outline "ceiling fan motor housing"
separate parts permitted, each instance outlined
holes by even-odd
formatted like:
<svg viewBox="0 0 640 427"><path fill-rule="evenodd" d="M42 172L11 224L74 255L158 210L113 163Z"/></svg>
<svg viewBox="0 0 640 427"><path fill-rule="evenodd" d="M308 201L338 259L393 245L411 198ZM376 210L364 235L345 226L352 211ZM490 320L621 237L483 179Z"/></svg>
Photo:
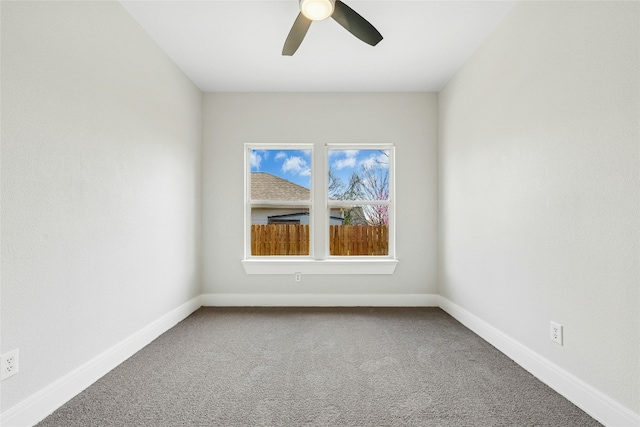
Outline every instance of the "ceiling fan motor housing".
<svg viewBox="0 0 640 427"><path fill-rule="evenodd" d="M300 8L303 15L307 18L313 21L317 21L326 19L330 17L333 13L335 9L335 0L300 0Z"/></svg>

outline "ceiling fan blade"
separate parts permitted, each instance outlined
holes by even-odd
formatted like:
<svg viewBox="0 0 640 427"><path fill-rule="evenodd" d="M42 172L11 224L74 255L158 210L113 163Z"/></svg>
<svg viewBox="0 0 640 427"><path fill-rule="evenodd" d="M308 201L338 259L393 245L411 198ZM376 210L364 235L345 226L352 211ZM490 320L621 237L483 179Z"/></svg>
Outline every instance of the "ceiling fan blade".
<svg viewBox="0 0 640 427"><path fill-rule="evenodd" d="M294 23L285 42L282 53L282 55L291 56L295 53L302 42L310 26L312 21L307 18L300 12Z"/></svg>
<svg viewBox="0 0 640 427"><path fill-rule="evenodd" d="M384 38L375 28L375 27L360 15L340 0L335 0L335 9L332 15L333 19L359 39L373 46L379 43Z"/></svg>

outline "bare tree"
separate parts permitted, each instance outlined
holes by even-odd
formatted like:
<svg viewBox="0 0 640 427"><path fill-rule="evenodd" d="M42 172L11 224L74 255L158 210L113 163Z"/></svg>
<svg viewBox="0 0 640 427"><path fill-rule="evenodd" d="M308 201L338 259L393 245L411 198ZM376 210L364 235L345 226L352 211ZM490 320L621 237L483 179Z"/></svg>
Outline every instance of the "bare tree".
<svg viewBox="0 0 640 427"><path fill-rule="evenodd" d="M359 170L352 173L349 183L345 184L330 171L329 176L329 195L336 200L352 200L375 201L388 200L389 194L389 184L388 151L380 150L386 159L377 158L368 163L362 164ZM344 225L387 225L389 220L388 211L388 205L364 204L355 207L343 209Z"/></svg>
<svg viewBox="0 0 640 427"><path fill-rule="evenodd" d="M388 200L389 194L389 169L378 163L367 166L363 165L360 172L359 188L365 200ZM363 205L363 209L368 225L387 225L389 220L388 213L388 205Z"/></svg>
<svg viewBox="0 0 640 427"><path fill-rule="evenodd" d="M345 185L340 178L335 175L330 168L328 175L329 180L328 184L329 196L331 199L340 200L342 195L345 191L346 188Z"/></svg>

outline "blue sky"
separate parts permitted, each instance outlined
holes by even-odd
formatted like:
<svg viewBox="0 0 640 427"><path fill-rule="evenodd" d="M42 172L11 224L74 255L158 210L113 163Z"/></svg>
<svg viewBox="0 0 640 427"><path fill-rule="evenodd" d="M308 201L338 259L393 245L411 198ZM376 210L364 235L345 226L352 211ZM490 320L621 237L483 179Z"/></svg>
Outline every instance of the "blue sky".
<svg viewBox="0 0 640 427"><path fill-rule="evenodd" d="M306 188L310 188L311 172L311 165L312 163L310 150L251 150L250 155L251 172L267 172L302 186Z"/></svg>
<svg viewBox="0 0 640 427"><path fill-rule="evenodd" d="M307 188L310 187L312 159L310 150L251 150L250 154L251 172L267 172ZM347 183L352 173L360 169L362 165L366 165L378 161L387 162L386 157L378 150L329 150L329 164L333 173Z"/></svg>

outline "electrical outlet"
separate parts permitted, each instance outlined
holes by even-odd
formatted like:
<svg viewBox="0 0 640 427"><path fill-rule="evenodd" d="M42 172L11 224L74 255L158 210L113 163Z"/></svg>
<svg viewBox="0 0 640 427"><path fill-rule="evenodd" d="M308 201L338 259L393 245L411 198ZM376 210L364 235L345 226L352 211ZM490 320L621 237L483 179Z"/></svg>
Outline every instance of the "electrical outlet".
<svg viewBox="0 0 640 427"><path fill-rule="evenodd" d="M0 356L0 381L4 380L18 373L19 371L18 349L12 351Z"/></svg>
<svg viewBox="0 0 640 427"><path fill-rule="evenodd" d="M295 282L301 282L301 274L300 272L296 272L295 274L294 272L294 278Z"/></svg>
<svg viewBox="0 0 640 427"><path fill-rule="evenodd" d="M550 339L560 345L563 345L563 332L562 325L559 324L552 321L550 323Z"/></svg>

